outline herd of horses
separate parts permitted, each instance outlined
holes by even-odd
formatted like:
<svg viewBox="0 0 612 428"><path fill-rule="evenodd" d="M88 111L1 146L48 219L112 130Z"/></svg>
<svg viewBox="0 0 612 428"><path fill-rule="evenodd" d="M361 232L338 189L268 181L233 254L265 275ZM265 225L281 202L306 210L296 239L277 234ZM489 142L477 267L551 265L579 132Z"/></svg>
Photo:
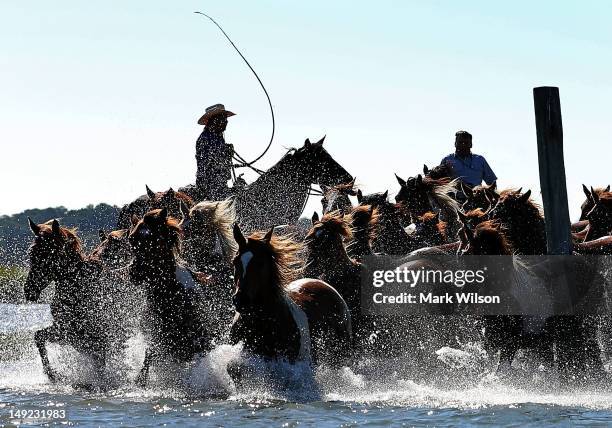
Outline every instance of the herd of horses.
<svg viewBox="0 0 612 428"><path fill-rule="evenodd" d="M270 360L308 361L313 365L345 365L364 354L387 355L404 332L400 331L407 320L379 319L363 310L361 303L361 267L368 256L379 254L400 256L403 264L421 263L430 254L455 255L459 263L464 255L546 255L545 223L541 208L532 201L531 192L520 189L497 190L495 183L471 188L451 178L442 166L405 179L396 176L401 189L392 202L387 192L365 195L355 185L355 179L330 156L321 142L306 141L303 147L289 150L281 160L253 182L225 201L193 201L193 188L148 193L122 208L115 232L100 232L100 245L86 254L74 229L64 227L55 219L42 223L29 222L35 238L30 250L30 269L24 289L27 301L36 302L49 284L56 283L51 306L53 325L34 334L45 374L54 382L59 377L50 364L46 346L48 342L68 344L92 358L93 365L102 372L110 356L123 351L131 326L128 320L138 306L141 312L138 323L147 337L145 358L135 383L146 385L151 366L164 360L185 363L223 343L242 344L244 351ZM568 377L603 371L597 334L598 322L587 316L546 317L536 332L524 327L531 321L527 316L479 316L483 340L490 351L500 353L500 367L511 364L519 348L534 348ZM571 226L576 254L612 254L612 194L609 188L583 188L586 197L579 222ZM313 185L319 185L323 193L321 218L316 212L307 225L300 217ZM136 304L127 297L135 290L141 291L144 305ZM241 367L229 367L233 379L242 377ZM457 314L457 308L445 308L443 314ZM519 269L514 262L508 269Z"/></svg>

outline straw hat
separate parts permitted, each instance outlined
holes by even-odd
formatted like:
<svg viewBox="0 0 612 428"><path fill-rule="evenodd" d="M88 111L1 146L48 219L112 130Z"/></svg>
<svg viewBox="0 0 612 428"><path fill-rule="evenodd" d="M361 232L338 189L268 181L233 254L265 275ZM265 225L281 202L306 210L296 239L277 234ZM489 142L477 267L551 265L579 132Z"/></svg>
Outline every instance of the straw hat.
<svg viewBox="0 0 612 428"><path fill-rule="evenodd" d="M214 116L220 114L225 114L226 117L230 117L236 115L233 112L226 110L223 104L216 104L206 108L205 112L198 121L198 125L206 125L209 119Z"/></svg>

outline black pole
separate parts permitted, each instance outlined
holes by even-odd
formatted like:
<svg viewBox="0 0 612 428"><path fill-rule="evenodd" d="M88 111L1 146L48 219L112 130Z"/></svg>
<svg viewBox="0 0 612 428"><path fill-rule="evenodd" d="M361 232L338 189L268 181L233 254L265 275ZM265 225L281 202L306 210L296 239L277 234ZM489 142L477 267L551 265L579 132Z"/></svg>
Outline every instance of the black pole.
<svg viewBox="0 0 612 428"><path fill-rule="evenodd" d="M555 87L539 87L533 89L537 139L540 183L544 208L548 254L572 254L572 245L563 150L563 135L559 89Z"/></svg>

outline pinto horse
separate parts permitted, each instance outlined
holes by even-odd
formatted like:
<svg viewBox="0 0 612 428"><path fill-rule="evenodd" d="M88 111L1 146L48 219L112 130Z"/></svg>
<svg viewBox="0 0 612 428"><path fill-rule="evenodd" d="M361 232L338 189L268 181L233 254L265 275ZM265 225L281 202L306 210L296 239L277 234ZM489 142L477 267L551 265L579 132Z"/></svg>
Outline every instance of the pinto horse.
<svg viewBox="0 0 612 428"><path fill-rule="evenodd" d="M38 302L41 293L51 282L55 282L55 293L50 306L53 319L53 325L35 333L34 339L40 355L44 372L51 381L57 381L57 375L50 365L45 343L51 342L71 345L77 350L92 357L97 370L102 370L110 353L119 350L123 339L120 328L115 324L115 311L112 302L121 296L114 295L112 288L104 286L100 279L103 268L100 262L85 255L75 231L61 226L57 220L51 220L42 224L36 224L29 218L29 225L36 238L30 249L30 269L23 291L28 302Z"/></svg>
<svg viewBox="0 0 612 428"><path fill-rule="evenodd" d="M180 244L181 231L177 220L168 216L168 212L165 208L148 211L130 232L129 241L135 257L129 269L130 279L134 284L144 286L149 324L149 345L146 351L143 366L136 380L138 384L144 386L147 381L151 363L166 356L177 362L188 362L197 354L211 349L212 340L208 327L214 320L215 314L209 311L204 293L209 279L204 275L195 273L177 263L176 258Z"/></svg>
<svg viewBox="0 0 612 428"><path fill-rule="evenodd" d="M313 360L319 362L325 361L340 362L347 357L352 339L351 316L345 301L337 291L325 282L315 279L297 279L301 272L299 254L302 246L286 236L274 236L272 227L268 233L256 232L245 238L239 226L235 223L233 231L238 247L238 252L234 260L235 274L235 288L233 299L236 312L230 331L230 342L234 344L243 343L246 349L256 355L269 359L284 359L290 362Z"/></svg>

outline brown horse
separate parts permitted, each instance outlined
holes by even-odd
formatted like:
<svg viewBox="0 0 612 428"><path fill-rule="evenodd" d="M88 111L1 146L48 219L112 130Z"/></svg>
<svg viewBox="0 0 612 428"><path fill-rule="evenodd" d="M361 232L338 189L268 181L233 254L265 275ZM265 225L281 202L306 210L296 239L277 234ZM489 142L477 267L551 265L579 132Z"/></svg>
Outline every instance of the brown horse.
<svg viewBox="0 0 612 428"><path fill-rule="evenodd" d="M355 189L355 177L351 182L333 186L328 186L324 184L320 185L323 192L323 196L321 200L323 214L338 210L345 214L350 212L353 207L351 202L348 196L357 196L357 189Z"/></svg>
<svg viewBox="0 0 612 428"><path fill-rule="evenodd" d="M413 220L431 211L441 211L441 220L447 223L447 232L450 239L454 240L461 225L456 214L459 208L459 203L452 197L456 194L458 181L447 178L443 178L433 179L426 176L424 177L419 174L415 177L411 177L405 180L396 175L396 178L401 187L395 198L396 202L405 204Z"/></svg>
<svg viewBox="0 0 612 428"><path fill-rule="evenodd" d="M351 319L348 307L338 292L325 282L315 279L297 279L301 272L299 254L302 246L286 236L274 236L272 227L268 233L256 232L245 238L237 223L233 230L238 247L238 252L234 260L235 272L235 290L233 297L236 314L230 330L230 342L234 344L243 343L246 350L258 356L273 360L284 359L290 362L315 360L322 361L332 358L338 361L346 358L352 339Z"/></svg>
<svg viewBox="0 0 612 428"><path fill-rule="evenodd" d="M546 254L546 245L545 224L543 215L540 207L530 198L531 194L530 190L523 194L520 189L518 190L508 189L501 192L497 204L489 212L489 218L497 221L501 227L503 227L508 238L517 254L530 255L537 255Z"/></svg>
<svg viewBox="0 0 612 428"><path fill-rule="evenodd" d="M132 224L132 217L135 216L141 218L149 211L153 209L160 209L165 208L172 217L180 218L181 214L181 201L186 207L191 208L194 204L192 198L185 193L180 191L176 191L171 188L164 192L154 192L146 185L146 194L141 196L134 201L124 206L120 211L117 224L117 229L124 229L129 228Z"/></svg>
<svg viewBox="0 0 612 428"><path fill-rule="evenodd" d="M51 220L43 224L36 224L29 218L29 225L36 238L30 249L30 269L24 288L26 300L30 302L37 302L41 293L50 283L55 282L55 292L50 306L53 319L53 326L35 332L35 342L40 354L44 372L52 382L58 379L50 365L46 348L46 342L69 344L79 351L91 356L97 369L102 370L110 353L119 350L124 338L120 327L115 323L116 319L113 301L120 298L111 287L107 287L99 280L104 268L100 262L85 255L82 249L80 241L74 230L62 227L57 220Z"/></svg>
<svg viewBox="0 0 612 428"><path fill-rule="evenodd" d="M590 190L583 184L582 186L586 199L581 206L581 215L579 220L582 221L587 219L587 214L591 211L595 204L595 198L602 194L606 192L610 192L610 184L605 188L594 188L596 189L591 188Z"/></svg>
<svg viewBox="0 0 612 428"><path fill-rule="evenodd" d="M213 338L209 333L208 327L214 323L215 314L209 310L205 289L209 279L204 275L195 273L177 263L176 258L180 244L181 232L178 221L168 215L168 211L164 208L150 211L142 218L130 232L129 239L135 258L130 266L130 278L133 283L144 288L146 297L149 343L142 368L137 378L137 383L144 386L147 381L151 363L165 356L177 362L189 362L196 354L210 350Z"/></svg>
<svg viewBox="0 0 612 428"><path fill-rule="evenodd" d="M594 204L593 206L586 216L586 219L589 223L588 230L585 237L585 242L601 238L606 236L612 234L612 192L600 192L592 191L592 197Z"/></svg>
<svg viewBox="0 0 612 428"><path fill-rule="evenodd" d="M499 198L499 195L496 190L496 182L494 182L490 185L479 185L472 188L460 182L460 187L466 198L461 207L464 212L470 211L476 209L481 209L486 212L496 204Z"/></svg>

